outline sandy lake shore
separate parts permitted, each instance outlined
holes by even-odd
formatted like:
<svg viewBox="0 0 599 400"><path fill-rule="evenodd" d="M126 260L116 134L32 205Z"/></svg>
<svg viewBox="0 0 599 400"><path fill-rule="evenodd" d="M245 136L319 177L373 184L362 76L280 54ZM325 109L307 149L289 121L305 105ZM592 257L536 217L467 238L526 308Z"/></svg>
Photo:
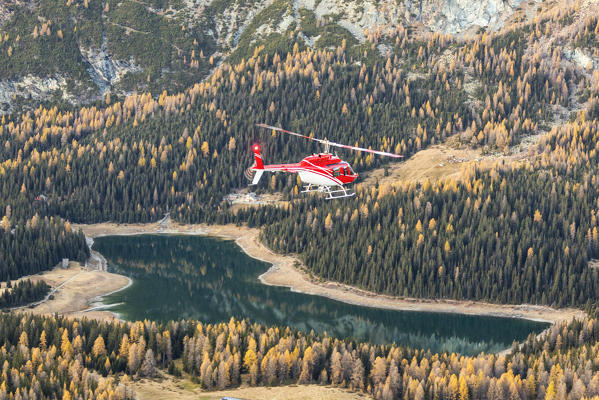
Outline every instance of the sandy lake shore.
<svg viewBox="0 0 599 400"><path fill-rule="evenodd" d="M124 289L131 284L131 280L124 276L107 272L88 264L87 268L76 262L70 262L67 270L59 266L51 270L42 273L21 278L36 281L43 280L52 287L53 293L48 299L32 307L24 307L19 310L32 312L38 314L52 315L56 313L63 316L82 317L109 320L116 318L114 314L107 311L94 309L94 303L100 300L101 296Z"/></svg>
<svg viewBox="0 0 599 400"><path fill-rule="evenodd" d="M293 291L326 297L350 304L396 310L440 312L520 318L553 323L579 318L584 318L586 314L582 310L571 308L555 309L550 307L533 305L504 305L470 301L444 300L432 300L396 297L378 294L335 282L321 282L311 278L301 267L301 262L294 256L274 253L259 241L259 229L231 225L179 224L170 222L166 224L124 224L104 223L88 225L72 225L77 229L81 228L87 237L94 237L112 235L132 235L148 233L205 235L220 237L233 240L251 257L273 264L271 268L259 277L263 284L288 287Z"/></svg>

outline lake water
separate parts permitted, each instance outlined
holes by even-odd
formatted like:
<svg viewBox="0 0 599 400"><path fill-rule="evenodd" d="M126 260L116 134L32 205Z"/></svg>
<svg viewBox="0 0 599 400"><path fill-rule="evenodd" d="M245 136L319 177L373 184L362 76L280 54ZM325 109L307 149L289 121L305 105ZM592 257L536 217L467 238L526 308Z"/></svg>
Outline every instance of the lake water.
<svg viewBox="0 0 599 400"><path fill-rule="evenodd" d="M227 321L233 316L268 325L288 326L305 331L327 332L331 336L343 338L349 337L381 344L395 342L403 345L440 351L453 351L465 354L475 354L482 351L493 352L509 347L515 340L522 340L531 333L543 331L549 324L520 319L439 313L387 310L351 305L321 297L292 292L286 288L263 285L256 278L271 266L248 256L232 241L200 236L142 235L103 237L95 239L94 248L107 259L109 270L128 276L134 280L129 288L105 297L104 304L123 303L109 308L127 321L149 319L161 321L192 318L207 322Z"/></svg>

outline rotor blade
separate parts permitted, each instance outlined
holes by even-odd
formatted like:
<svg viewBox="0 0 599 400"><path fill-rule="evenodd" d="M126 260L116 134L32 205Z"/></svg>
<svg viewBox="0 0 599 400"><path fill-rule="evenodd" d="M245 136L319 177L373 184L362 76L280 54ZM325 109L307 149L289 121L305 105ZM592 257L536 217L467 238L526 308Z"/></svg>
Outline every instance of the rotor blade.
<svg viewBox="0 0 599 400"><path fill-rule="evenodd" d="M260 123L259 122L256 126L267 129L269 129L281 132L300 137L310 140L319 141L319 139L315 139L308 136L293 132L280 128Z"/></svg>
<svg viewBox="0 0 599 400"><path fill-rule="evenodd" d="M326 142L331 146L333 146L348 149L364 152L374 153L374 154L391 157L396 158L403 158L403 155L400 155L392 153L376 150L369 149L341 144L336 143L332 142ZM322 140L323 143L327 141Z"/></svg>
<svg viewBox="0 0 599 400"><path fill-rule="evenodd" d="M375 150L369 149L353 146L341 144L322 139L314 138L280 128L260 123L255 125L266 129L270 129L281 132L300 137L327 145L327 144L331 146L348 149L357 151L373 153L376 154L396 158L401 158L404 156L386 152Z"/></svg>

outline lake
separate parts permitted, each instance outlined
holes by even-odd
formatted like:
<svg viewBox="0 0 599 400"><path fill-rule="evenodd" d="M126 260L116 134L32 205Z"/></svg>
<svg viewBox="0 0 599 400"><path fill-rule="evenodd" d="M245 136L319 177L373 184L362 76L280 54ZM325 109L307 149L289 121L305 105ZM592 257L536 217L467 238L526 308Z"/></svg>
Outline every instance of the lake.
<svg viewBox="0 0 599 400"><path fill-rule="evenodd" d="M521 319L442 313L386 310L348 304L322 297L292 292L288 288L268 286L260 283L257 277L271 266L247 256L233 241L201 236L161 235L140 235L136 236L116 236L96 238L93 247L107 259L109 271L132 277L133 284L124 290L105 297L103 302L122 319L131 320L150 319L160 321L183 319L196 319L210 323L227 321L233 316L268 325L288 326L305 331L325 332L331 336L364 340L379 344L395 342L402 345L428 349L432 351L451 351L469 355L481 352L494 352L510 347L514 340L521 340L548 327L547 323Z"/></svg>

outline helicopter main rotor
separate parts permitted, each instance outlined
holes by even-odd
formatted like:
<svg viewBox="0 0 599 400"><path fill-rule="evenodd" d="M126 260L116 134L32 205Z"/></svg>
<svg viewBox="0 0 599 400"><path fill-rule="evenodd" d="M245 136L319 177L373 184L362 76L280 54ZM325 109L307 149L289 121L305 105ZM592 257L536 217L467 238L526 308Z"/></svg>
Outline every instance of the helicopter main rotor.
<svg viewBox="0 0 599 400"><path fill-rule="evenodd" d="M383 156L391 157L396 158L401 158L404 156L392 153L353 146L332 142L326 139L321 139L315 138L294 132L286 130L281 128L268 125L259 122L256 126L266 129L270 129L276 131L314 141L324 144L325 148L325 152L328 153L331 146L335 147L348 149L363 152L367 152Z"/></svg>

